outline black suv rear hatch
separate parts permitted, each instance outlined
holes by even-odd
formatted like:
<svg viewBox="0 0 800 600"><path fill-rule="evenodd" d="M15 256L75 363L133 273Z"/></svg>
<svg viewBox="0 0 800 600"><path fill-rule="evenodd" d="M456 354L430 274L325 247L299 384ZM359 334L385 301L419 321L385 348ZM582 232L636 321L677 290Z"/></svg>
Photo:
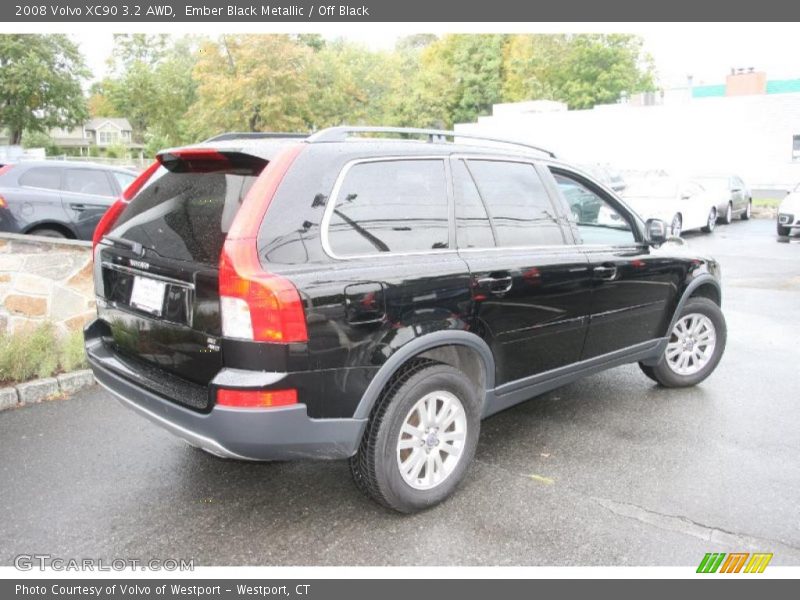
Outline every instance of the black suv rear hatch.
<svg viewBox="0 0 800 600"><path fill-rule="evenodd" d="M102 283L98 286L100 318L108 323L111 341L122 360L130 361L137 371L147 373L157 391L165 387L172 392L168 395L193 408L204 409L208 407L207 385L222 367L223 359L220 347L221 323L218 286L219 259L227 233L247 191L267 164L266 159L243 153L201 149L187 152L161 155L161 164L121 214L98 248L95 271Z"/></svg>

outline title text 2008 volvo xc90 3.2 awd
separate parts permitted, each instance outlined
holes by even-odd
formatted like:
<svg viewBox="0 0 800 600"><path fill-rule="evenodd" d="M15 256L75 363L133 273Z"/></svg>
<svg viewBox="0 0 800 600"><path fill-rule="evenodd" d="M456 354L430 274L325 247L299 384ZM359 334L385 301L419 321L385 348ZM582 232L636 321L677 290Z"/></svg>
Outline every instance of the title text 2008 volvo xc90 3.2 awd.
<svg viewBox="0 0 800 600"><path fill-rule="evenodd" d="M611 191L541 148L432 130L339 127L304 136L285 134L225 134L195 146L164 151L103 217L94 236L94 267L98 317L85 330L87 355L97 380L128 406L196 446L223 457L259 460L303 458L349 459L356 485L384 506L412 513L443 501L463 479L474 454L483 418L582 376L636 361L648 377L667 387L692 386L704 380L718 365L726 340L717 263L666 241L664 222L643 222ZM579 186L584 197L619 216L613 226L575 216L562 191Z"/></svg>

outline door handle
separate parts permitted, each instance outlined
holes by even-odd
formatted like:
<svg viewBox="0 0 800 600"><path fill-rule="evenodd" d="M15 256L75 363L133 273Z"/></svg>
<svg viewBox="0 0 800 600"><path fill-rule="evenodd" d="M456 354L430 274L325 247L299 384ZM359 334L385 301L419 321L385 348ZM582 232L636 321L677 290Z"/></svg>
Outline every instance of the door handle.
<svg viewBox="0 0 800 600"><path fill-rule="evenodd" d="M70 208L78 212L81 212L87 209L87 205L80 203L70 203Z"/></svg>
<svg viewBox="0 0 800 600"><path fill-rule="evenodd" d="M509 275L500 275L498 276L491 276L480 278L476 281L479 287L488 288L489 291L494 294L503 294L509 291L513 285L513 278Z"/></svg>
<svg viewBox="0 0 800 600"><path fill-rule="evenodd" d="M612 280L616 278L617 272L617 267L613 265L601 265L593 268L593 273L596 279L608 280Z"/></svg>

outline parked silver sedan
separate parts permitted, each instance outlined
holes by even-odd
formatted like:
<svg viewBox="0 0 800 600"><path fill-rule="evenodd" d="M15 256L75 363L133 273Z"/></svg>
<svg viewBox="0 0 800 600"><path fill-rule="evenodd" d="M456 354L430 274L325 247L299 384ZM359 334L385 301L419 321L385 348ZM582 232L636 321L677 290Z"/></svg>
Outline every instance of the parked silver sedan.
<svg viewBox="0 0 800 600"><path fill-rule="evenodd" d="M741 178L735 175L701 175L693 178L700 185L709 193L717 198L716 203L719 222L723 224L730 224L735 216L745 220L750 219L752 208L752 197L749 189Z"/></svg>

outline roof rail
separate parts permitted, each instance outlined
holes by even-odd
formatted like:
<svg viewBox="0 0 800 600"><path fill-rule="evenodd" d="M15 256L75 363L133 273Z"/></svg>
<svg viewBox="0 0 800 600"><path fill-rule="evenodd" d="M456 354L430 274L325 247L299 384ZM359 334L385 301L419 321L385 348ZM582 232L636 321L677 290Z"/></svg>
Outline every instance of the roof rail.
<svg viewBox="0 0 800 600"><path fill-rule="evenodd" d="M346 141L349 135L355 133L382 133L415 136L427 136L429 143L445 142L447 138L461 138L499 143L528 148L545 154L556 159L555 153L544 148L523 142L505 139L444 130L396 127L378 127L360 126L356 127L340 126L323 129L309 136L307 140L309 143L336 142Z"/></svg>
<svg viewBox="0 0 800 600"><path fill-rule="evenodd" d="M233 140L238 139L269 139L292 138L307 138L309 134L303 133L261 132L227 132L212 137L206 140L202 143Z"/></svg>

